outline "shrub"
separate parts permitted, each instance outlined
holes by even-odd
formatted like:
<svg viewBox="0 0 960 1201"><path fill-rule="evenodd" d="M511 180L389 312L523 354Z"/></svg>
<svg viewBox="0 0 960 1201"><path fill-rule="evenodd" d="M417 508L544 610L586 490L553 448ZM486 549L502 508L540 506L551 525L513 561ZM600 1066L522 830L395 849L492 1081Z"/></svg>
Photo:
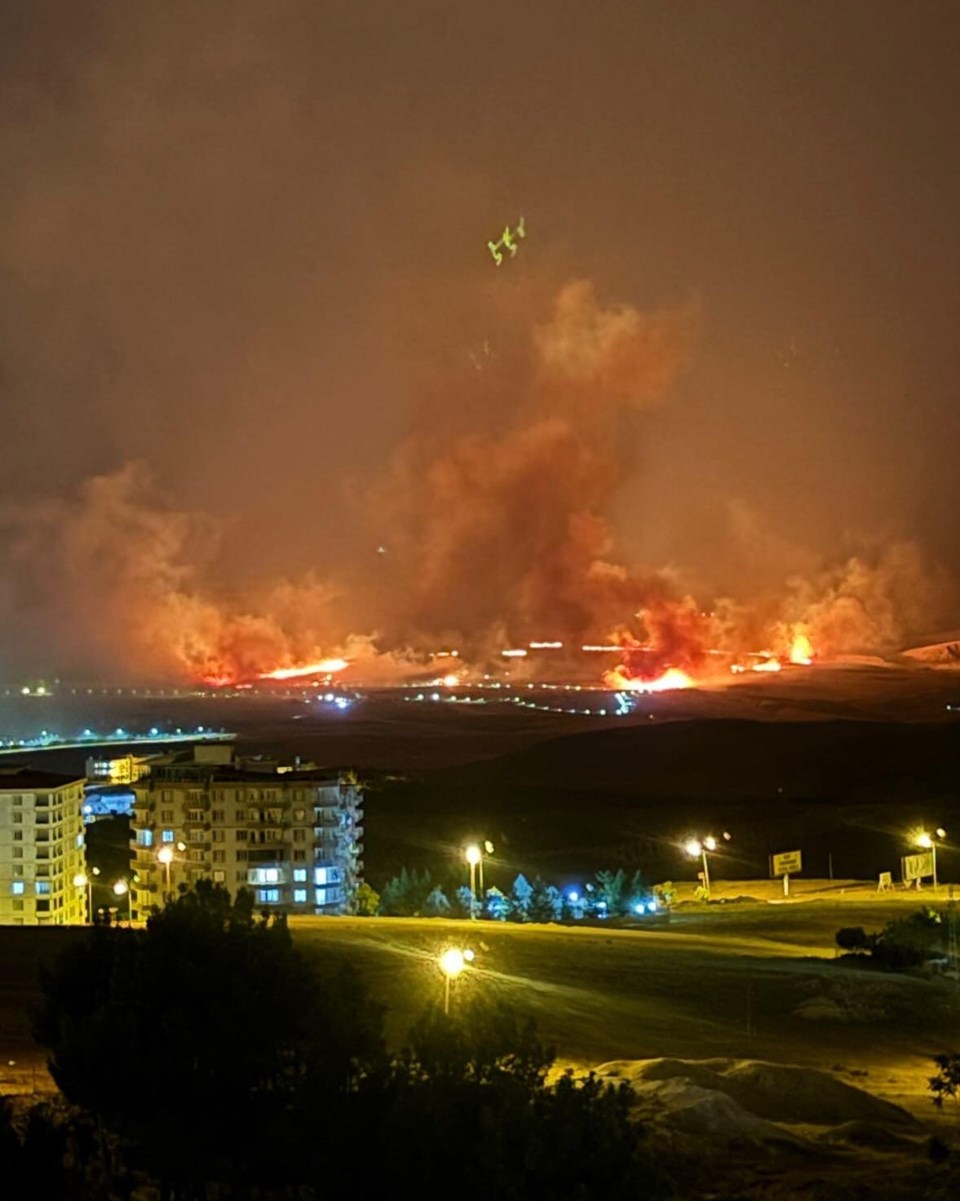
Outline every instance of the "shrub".
<svg viewBox="0 0 960 1201"><path fill-rule="evenodd" d="M856 953L865 952L872 947L872 937L867 935L863 927L846 927L838 930L835 936L837 947L843 951Z"/></svg>

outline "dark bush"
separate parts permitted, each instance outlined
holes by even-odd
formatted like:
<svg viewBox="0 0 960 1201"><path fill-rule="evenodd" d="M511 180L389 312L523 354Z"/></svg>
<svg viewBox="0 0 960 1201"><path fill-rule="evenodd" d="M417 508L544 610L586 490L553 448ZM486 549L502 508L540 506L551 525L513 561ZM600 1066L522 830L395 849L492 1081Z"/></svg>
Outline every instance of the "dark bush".
<svg viewBox="0 0 960 1201"><path fill-rule="evenodd" d="M863 927L846 927L836 931L835 940L839 949L848 952L865 952L870 949L871 939L866 933Z"/></svg>

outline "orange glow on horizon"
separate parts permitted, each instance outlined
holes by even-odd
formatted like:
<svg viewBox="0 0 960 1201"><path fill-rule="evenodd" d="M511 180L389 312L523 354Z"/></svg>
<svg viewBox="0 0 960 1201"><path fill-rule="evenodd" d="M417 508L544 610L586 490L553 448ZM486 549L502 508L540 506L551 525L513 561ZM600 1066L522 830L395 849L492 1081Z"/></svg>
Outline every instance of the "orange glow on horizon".
<svg viewBox="0 0 960 1201"><path fill-rule="evenodd" d="M341 658L332 658L299 667L283 668L259 674L258 679L280 681L322 674L326 675L338 673L349 666L349 662Z"/></svg>
<svg viewBox="0 0 960 1201"><path fill-rule="evenodd" d="M650 693L656 693L695 687L695 681L679 668L669 668L661 676L651 679L645 679L638 677L629 677L625 675L622 668L618 667L604 674L604 682L608 687L623 691L632 691Z"/></svg>

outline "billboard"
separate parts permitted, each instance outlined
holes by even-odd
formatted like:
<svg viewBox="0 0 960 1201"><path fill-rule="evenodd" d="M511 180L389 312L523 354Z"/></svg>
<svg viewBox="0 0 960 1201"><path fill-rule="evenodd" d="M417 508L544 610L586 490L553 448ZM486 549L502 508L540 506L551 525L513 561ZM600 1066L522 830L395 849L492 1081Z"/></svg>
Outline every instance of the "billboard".
<svg viewBox="0 0 960 1201"><path fill-rule="evenodd" d="M802 856L799 850L770 855L770 871L771 877L776 877L798 873L802 870Z"/></svg>
<svg viewBox="0 0 960 1201"><path fill-rule="evenodd" d="M934 875L934 858L932 850L919 853L905 856L901 860L903 880L907 883Z"/></svg>

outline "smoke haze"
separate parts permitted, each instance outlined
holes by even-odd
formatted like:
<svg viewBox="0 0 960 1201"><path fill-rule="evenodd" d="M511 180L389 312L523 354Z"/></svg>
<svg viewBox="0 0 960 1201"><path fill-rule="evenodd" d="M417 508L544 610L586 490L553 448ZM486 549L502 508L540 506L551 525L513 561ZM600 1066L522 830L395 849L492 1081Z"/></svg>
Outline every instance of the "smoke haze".
<svg viewBox="0 0 960 1201"><path fill-rule="evenodd" d="M0 501L0 678L41 673L112 679L237 676L347 650L371 675L407 665L413 652L456 638L479 661L509 642L540 638L657 642L659 663L698 664L711 647L778 649L802 623L823 655L896 644L910 632L956 625L948 578L956 578L958 312L960 167L952 131L960 88L949 51L959 30L954 6L853 2L810 21L808 5L740 0L725 6L603 3L559 13L554 5L314 5L305 0L111 3L36 0L0 10L0 398L3 446ZM529 235L497 269L485 245L524 215Z"/></svg>

